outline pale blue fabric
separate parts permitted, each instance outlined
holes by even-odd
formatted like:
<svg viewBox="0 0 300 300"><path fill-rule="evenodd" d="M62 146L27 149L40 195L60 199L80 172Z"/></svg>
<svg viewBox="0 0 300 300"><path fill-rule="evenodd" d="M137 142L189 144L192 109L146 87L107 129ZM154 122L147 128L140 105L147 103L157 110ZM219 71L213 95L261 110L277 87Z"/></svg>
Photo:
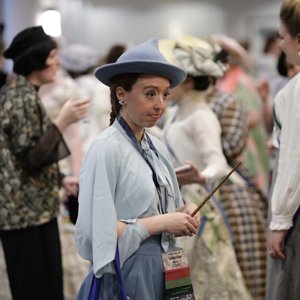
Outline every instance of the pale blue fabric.
<svg viewBox="0 0 300 300"><path fill-rule="evenodd" d="M161 300L165 299L165 285L163 264L161 255L162 249L160 241L160 236L153 236L144 241L134 255L127 259L122 268L122 275L125 283L127 295L131 300ZM116 275L109 273L105 273L101 279L99 300L117 300L121 299L121 286ZM87 300L90 291L93 275L92 269L83 282L77 296L77 300Z"/></svg>
<svg viewBox="0 0 300 300"><path fill-rule="evenodd" d="M93 272L100 278L104 272L113 272L112 262L114 258L117 239L117 220L131 220L119 242L121 265L139 248L140 243L150 236L143 226L132 221L138 218L159 214L158 205L159 201L157 191L152 178L152 171L142 156L134 147L123 129L116 120L113 125L101 133L88 151L80 173L79 204L79 211L75 234L76 243L80 256L93 262ZM165 187L168 198L168 212L174 211L176 207L182 206L182 202L176 178L170 158L165 147L156 137L150 137L158 153L159 159L149 151L148 155L159 179L159 183ZM165 251L169 244L174 244L175 240L170 234L162 234L162 245ZM147 147L143 140L142 147Z"/></svg>

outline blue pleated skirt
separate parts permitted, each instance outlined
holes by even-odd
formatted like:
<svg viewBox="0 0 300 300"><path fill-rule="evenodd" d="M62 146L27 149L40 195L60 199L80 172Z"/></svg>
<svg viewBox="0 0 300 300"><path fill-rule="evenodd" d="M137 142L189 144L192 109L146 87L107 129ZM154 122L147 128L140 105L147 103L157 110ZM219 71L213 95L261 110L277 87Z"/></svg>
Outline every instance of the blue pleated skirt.
<svg viewBox="0 0 300 300"><path fill-rule="evenodd" d="M160 234L159 236L153 236L145 240L135 254L126 260L121 271L125 283L128 299L135 300L161 300L165 299L165 285L163 264L161 255L162 251ZM99 300L107 300L122 299L121 294L121 286L115 274L106 273L101 277L100 295ZM77 300L87 300L92 282L93 274L92 269L83 282L78 293ZM123 250L119 249L120 253Z"/></svg>

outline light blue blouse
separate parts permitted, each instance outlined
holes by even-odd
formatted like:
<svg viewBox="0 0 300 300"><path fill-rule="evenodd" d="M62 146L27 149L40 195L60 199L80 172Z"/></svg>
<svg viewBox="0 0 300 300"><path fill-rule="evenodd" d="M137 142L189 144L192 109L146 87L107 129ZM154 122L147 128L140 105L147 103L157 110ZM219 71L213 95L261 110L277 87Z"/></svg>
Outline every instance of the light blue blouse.
<svg viewBox="0 0 300 300"><path fill-rule="evenodd" d="M117 220L123 220L128 223L124 232L118 240L121 264L139 248L141 242L150 236L142 225L136 223L137 218L141 218L159 214L159 199L156 187L153 181L151 169L143 157L137 150L116 119L112 126L103 131L92 144L86 156L80 172L79 195L79 212L75 230L76 244L80 255L84 258L92 261L94 274L100 278L104 272L113 272L112 260L114 260L117 240ZM149 135L158 153L158 158L150 148L145 138L140 142L156 173L159 183L167 192L167 211L171 212L182 205L182 201L173 166L166 148L158 139L153 136ZM162 233L162 245L165 251L169 245L174 246L176 242L172 234Z"/></svg>

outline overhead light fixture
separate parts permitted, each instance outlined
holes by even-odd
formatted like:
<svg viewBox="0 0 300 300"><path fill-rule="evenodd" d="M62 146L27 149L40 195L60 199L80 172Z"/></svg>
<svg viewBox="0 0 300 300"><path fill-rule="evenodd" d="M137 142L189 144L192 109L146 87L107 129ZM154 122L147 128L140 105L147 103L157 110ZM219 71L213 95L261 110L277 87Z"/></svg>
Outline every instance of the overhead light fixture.
<svg viewBox="0 0 300 300"><path fill-rule="evenodd" d="M40 18L40 23L42 26L46 34L47 34L54 37L59 37L61 34L61 16L59 11L55 9L48 9L44 11L43 11Z"/></svg>

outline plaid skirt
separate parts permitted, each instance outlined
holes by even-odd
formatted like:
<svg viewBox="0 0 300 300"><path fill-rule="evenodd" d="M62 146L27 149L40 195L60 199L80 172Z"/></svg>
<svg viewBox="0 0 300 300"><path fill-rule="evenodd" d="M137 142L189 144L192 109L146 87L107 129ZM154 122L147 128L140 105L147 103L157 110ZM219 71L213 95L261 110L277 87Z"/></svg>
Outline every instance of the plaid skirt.
<svg viewBox="0 0 300 300"><path fill-rule="evenodd" d="M211 198L200 211L201 216L198 234L191 237L181 237L180 241L188 256L188 260L190 264L192 283L196 300L251 300L252 298L247 287L235 254L229 229L222 209L216 198ZM197 205L205 197L206 193L199 185L187 185L182 188L183 196L185 200L193 202Z"/></svg>
<svg viewBox="0 0 300 300"><path fill-rule="evenodd" d="M229 180L220 188L218 200L222 206L230 227L233 239L233 243L239 265L243 274L247 286L254 300L265 300L266 274L267 261L266 254L266 243L267 221L267 216L268 212L267 201L260 191L256 187L246 170L241 166L238 171L245 180L245 185L239 185Z"/></svg>

